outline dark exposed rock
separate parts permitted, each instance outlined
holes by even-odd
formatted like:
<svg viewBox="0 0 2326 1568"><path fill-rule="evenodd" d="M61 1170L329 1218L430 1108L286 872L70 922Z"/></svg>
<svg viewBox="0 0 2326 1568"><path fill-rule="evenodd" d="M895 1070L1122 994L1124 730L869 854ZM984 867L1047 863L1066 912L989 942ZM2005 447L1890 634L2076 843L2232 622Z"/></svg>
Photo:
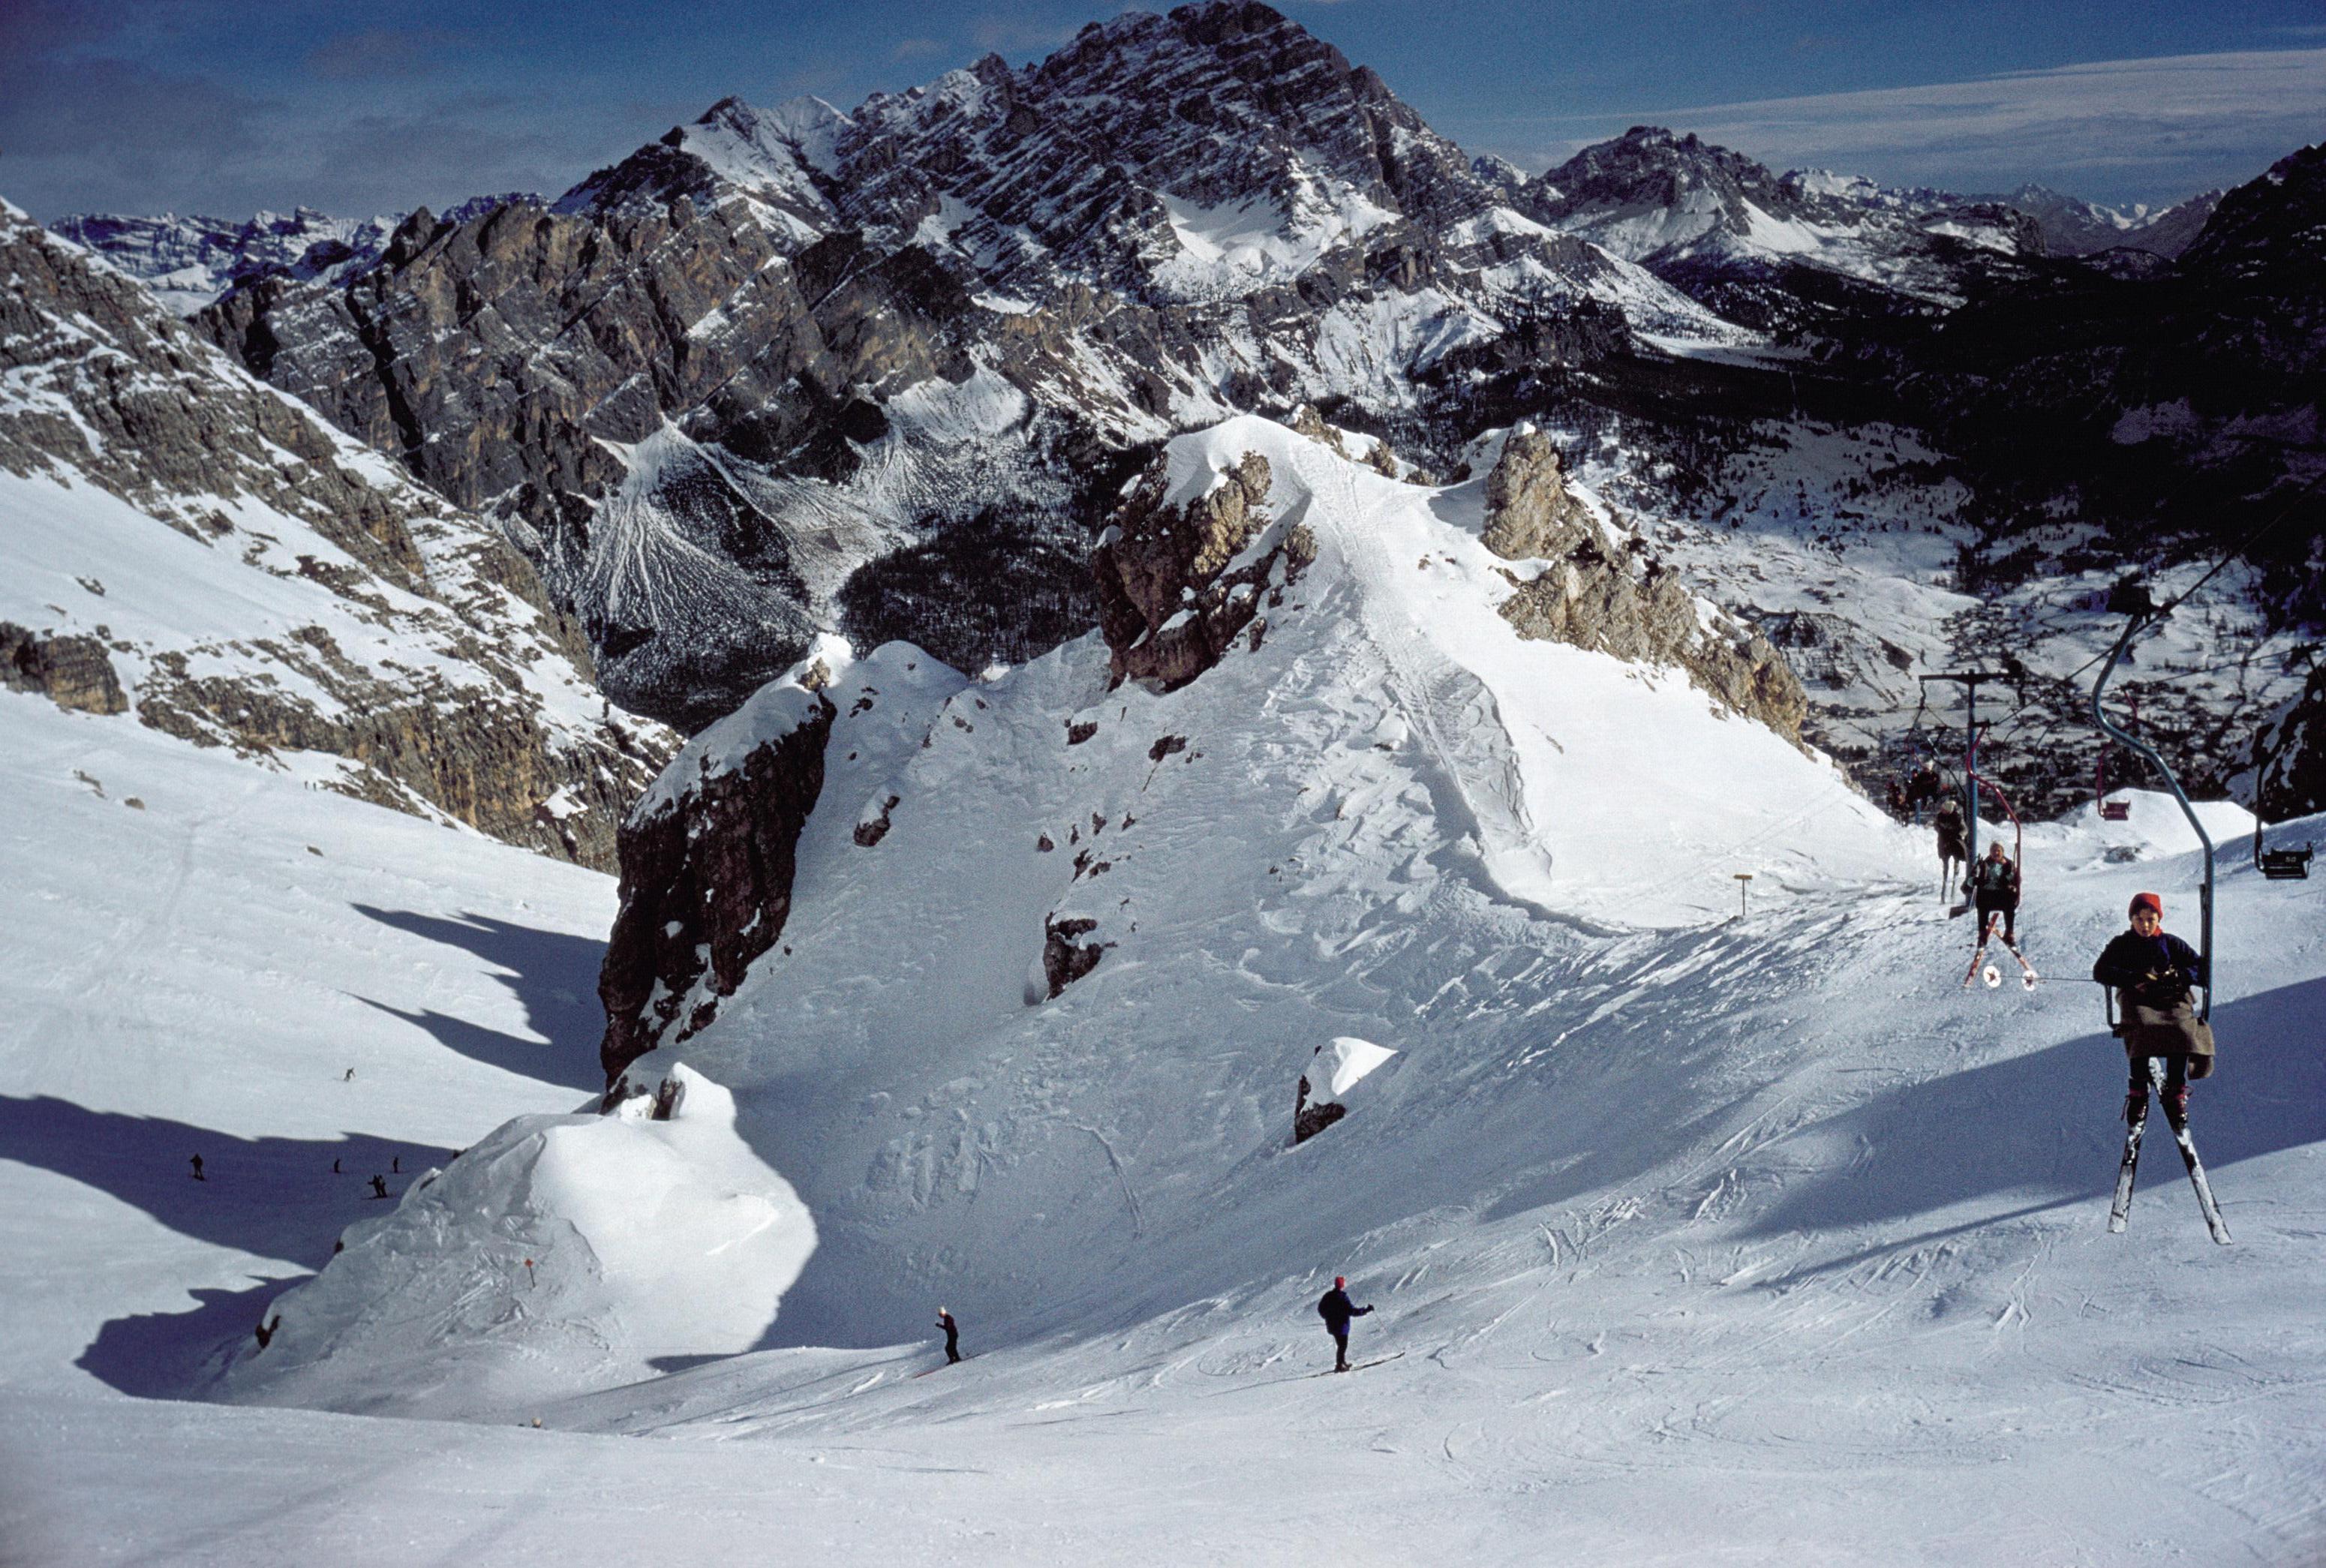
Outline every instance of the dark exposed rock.
<svg viewBox="0 0 2326 1568"><path fill-rule="evenodd" d="M1315 560L1316 540L1303 524L1291 524L1242 567L1226 570L1271 528L1265 505L1270 487L1269 464L1259 453L1249 453L1206 493L1175 506L1168 498L1168 466L1160 458L1141 474L1093 556L1099 588L1101 628L1112 651L1111 677L1154 682L1168 691L1186 684L1217 663L1235 639Z"/></svg>
<svg viewBox="0 0 2326 1568"><path fill-rule="evenodd" d="M660 1044L682 1041L714 1018L720 999L733 993L753 961L775 945L788 917L798 836L823 787L824 746L837 710L825 696L786 683L769 685L738 712L689 743L620 827L621 905L604 959L599 989L609 1020L600 1055L610 1083L630 1062Z"/></svg>
<svg viewBox="0 0 2326 1568"><path fill-rule="evenodd" d="M891 826L891 812L900 802L900 797L893 793L886 796L878 808L877 814L866 820L861 820L854 827L852 834L853 842L863 849L877 846L888 833Z"/></svg>
<svg viewBox="0 0 2326 1568"><path fill-rule="evenodd" d="M0 686L46 695L60 707L101 714L116 714L126 710L127 701L103 642L94 636L45 636L6 622L0 622Z"/></svg>
<svg viewBox="0 0 2326 1568"><path fill-rule="evenodd" d="M1067 986L1093 971L1112 942L1098 942L1079 943L1075 940L1096 930L1097 921L1084 917L1060 919L1054 915L1046 917L1043 966L1049 998L1056 998Z"/></svg>

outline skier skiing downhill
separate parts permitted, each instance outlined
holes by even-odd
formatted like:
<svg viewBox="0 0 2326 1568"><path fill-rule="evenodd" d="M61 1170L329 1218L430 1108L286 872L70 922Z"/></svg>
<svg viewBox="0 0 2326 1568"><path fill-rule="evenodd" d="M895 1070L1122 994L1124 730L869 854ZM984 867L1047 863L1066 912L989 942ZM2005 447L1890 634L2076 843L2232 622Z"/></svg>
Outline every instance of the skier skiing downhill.
<svg viewBox="0 0 2326 1568"><path fill-rule="evenodd" d="M1346 1276L1335 1276L1334 1287L1319 1299L1317 1309L1336 1345L1335 1372L1345 1372L1351 1369L1347 1359L1347 1344L1351 1321L1355 1316L1368 1314L1375 1309L1370 1305L1359 1307L1353 1304L1345 1291Z"/></svg>
<svg viewBox="0 0 2326 1568"><path fill-rule="evenodd" d="M959 1331L957 1322L947 1308L941 1306L935 1322L945 1333L948 1364L957 1363L963 1359L958 1350Z"/></svg>
<svg viewBox="0 0 2326 1568"><path fill-rule="evenodd" d="M1954 865L1966 862L1968 857L1966 829L1959 802L1950 793L1940 801L1933 823L1941 866L1940 891L1943 897L1953 885Z"/></svg>
<svg viewBox="0 0 2326 1568"><path fill-rule="evenodd" d="M2146 1109L2150 1058L2162 1060L2163 1070L2160 1100L2175 1127L2186 1124L2190 1080L2210 1076L2215 1047L2210 1025L2195 1014L2191 988L2209 983L2205 960L2181 939L2163 931L2161 898L2144 891L2130 900L2130 929L2113 938L2093 965L2093 979L2116 989L2122 1010L2119 1030L2126 1049L2131 1072L2126 1111L2127 1122L2137 1121Z"/></svg>

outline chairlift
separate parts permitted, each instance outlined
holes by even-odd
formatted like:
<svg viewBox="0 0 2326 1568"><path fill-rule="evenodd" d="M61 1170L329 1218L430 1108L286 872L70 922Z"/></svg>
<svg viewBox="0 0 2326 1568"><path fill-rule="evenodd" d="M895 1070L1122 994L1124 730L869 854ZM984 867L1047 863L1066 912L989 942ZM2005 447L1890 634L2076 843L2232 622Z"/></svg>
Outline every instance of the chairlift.
<svg viewBox="0 0 2326 1568"><path fill-rule="evenodd" d="M1982 725L1977 734L1973 737L1965 759L1967 793L1981 790L1992 794L2002 806L2014 829L2014 839L2011 862L2020 869L2022 878L2021 894L2024 904L2024 826L2005 793L1993 780L1978 773L1977 755L1978 742L1992 727L1990 723ZM1949 918L1958 917L1969 912L1972 904L1967 897L1966 902L1949 908ZM1966 877L1975 874L1976 865L1966 867Z"/></svg>
<svg viewBox="0 0 2326 1568"><path fill-rule="evenodd" d="M2211 838L2166 761L2156 749L2111 721L2101 704L2105 689L2139 632L2167 611L2157 607L2145 587L2127 578L2112 590L2109 608L2128 617L2124 631L2110 652L2091 690L2090 710L2094 722L2107 738L2145 758L2163 776L2203 849L2203 879L2200 892L2200 937L2199 947L2207 979L2199 1010L2199 1017L2210 1023L2211 1005L2219 979L2213 941L2214 921L2215 848ZM2112 988L2103 986L2112 1033L2117 1027Z"/></svg>
<svg viewBox="0 0 2326 1568"><path fill-rule="evenodd" d="M2106 768L2108 747L2104 743L2100 749L2096 765L2095 795L2098 814L2101 821L2114 822L2127 821L2129 815L2129 802L2126 800L2112 800L2107 798Z"/></svg>

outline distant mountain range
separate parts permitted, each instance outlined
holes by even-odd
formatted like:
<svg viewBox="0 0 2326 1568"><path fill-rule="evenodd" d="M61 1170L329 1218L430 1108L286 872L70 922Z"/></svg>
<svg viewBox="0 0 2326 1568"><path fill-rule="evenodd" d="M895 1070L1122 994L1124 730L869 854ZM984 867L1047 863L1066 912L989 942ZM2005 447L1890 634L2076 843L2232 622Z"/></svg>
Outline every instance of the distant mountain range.
<svg viewBox="0 0 2326 1568"><path fill-rule="evenodd" d="M625 706L697 730L792 663L825 627L868 645L906 635L962 668L1023 659L1093 624L1087 542L1156 442L1246 410L1287 417L1302 404L1392 441L1425 479L1458 469L1477 436L1530 418L1559 433L1573 460L1616 465L1636 506L1681 517L1758 516L1769 475L1843 431L1864 465L1910 431L1927 459L1829 473L1836 539L1856 527L1847 496L1904 487L1950 540L1953 580L1979 595L2100 563L2161 565L2242 537L2316 469L2321 244L2305 218L2321 182L2314 149L2235 191L2154 212L2106 209L2030 187L1997 198L1890 189L1830 172L1775 173L1735 152L1642 126L1535 177L1454 146L1364 68L1263 5L1219 2L1091 24L1050 57L1019 70L995 57L845 112L814 98L762 109L730 97L550 201L501 197L377 227L300 215L192 238L123 220L79 219L74 232L133 274L187 276L173 300L223 283L192 324L256 376L302 401L456 504L489 515L588 633L604 688ZM2284 531L2260 544L2263 601L2280 625L2318 617L2318 569Z"/></svg>

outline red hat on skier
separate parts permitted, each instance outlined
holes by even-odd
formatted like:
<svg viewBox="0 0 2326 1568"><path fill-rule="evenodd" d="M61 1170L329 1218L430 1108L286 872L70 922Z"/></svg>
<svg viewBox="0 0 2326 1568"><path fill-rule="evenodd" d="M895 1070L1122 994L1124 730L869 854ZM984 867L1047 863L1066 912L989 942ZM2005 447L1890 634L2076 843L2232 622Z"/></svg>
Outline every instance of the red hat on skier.
<svg viewBox="0 0 2326 1568"><path fill-rule="evenodd" d="M2137 914L2144 907L2162 917L2162 904L2160 896L2156 893L2144 891L2135 895L2128 906L2128 916Z"/></svg>

